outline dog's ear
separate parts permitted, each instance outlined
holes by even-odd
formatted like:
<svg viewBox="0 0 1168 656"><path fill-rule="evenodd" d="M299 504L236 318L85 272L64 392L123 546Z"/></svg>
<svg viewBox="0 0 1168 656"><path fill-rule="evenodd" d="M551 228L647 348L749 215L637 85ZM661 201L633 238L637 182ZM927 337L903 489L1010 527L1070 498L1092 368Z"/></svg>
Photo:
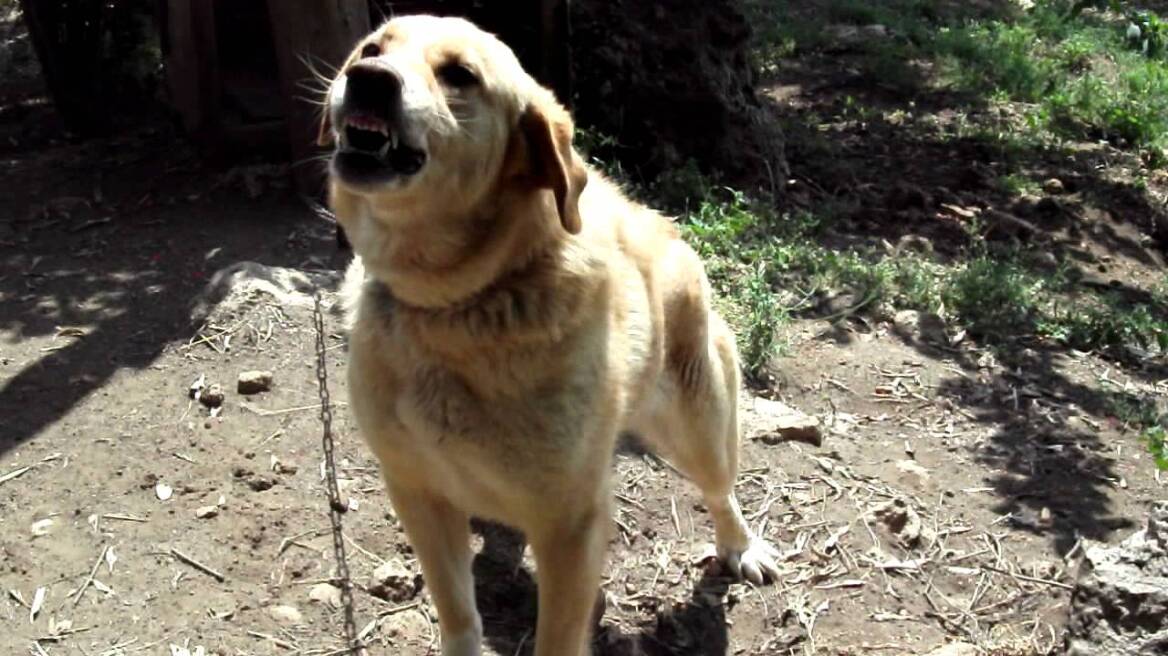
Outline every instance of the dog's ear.
<svg viewBox="0 0 1168 656"><path fill-rule="evenodd" d="M571 234L579 233L582 227L578 203L580 195L587 182L587 171L572 146L573 126L570 115L554 98L551 92L541 88L520 117L519 129L526 147L526 174L537 187L552 190L555 196L556 205L563 228Z"/></svg>

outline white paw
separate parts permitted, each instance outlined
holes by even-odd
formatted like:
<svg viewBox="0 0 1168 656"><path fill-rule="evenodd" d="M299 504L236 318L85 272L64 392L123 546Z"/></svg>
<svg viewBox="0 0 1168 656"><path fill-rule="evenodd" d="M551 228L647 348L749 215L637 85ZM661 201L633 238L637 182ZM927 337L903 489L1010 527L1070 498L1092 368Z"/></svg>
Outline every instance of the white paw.
<svg viewBox="0 0 1168 656"><path fill-rule="evenodd" d="M779 552L764 539L752 536L746 550L718 548L719 557L730 574L740 579L744 579L758 585L777 581L780 575L778 563L780 556Z"/></svg>

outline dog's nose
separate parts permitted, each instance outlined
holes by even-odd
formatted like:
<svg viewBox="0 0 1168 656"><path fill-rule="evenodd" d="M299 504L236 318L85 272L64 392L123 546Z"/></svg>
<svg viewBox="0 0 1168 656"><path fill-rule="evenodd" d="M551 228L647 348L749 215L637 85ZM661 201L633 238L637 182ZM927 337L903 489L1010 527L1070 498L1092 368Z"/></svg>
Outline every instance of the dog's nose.
<svg viewBox="0 0 1168 656"><path fill-rule="evenodd" d="M391 67L378 59L366 58L355 63L346 70L347 83L345 93L347 102L366 109L393 107L400 98L402 87L402 79L399 73Z"/></svg>

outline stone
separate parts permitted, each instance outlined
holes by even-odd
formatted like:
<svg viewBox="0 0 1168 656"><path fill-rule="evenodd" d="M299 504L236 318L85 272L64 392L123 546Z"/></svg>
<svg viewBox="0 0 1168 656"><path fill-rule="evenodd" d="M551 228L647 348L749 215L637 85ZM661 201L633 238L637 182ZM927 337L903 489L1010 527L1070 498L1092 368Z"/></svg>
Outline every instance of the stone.
<svg viewBox="0 0 1168 656"><path fill-rule="evenodd" d="M817 417L811 416L780 402L762 398L752 398L743 403L743 426L748 437L772 444L784 441L795 441L807 443L816 446L822 446L823 440L822 424Z"/></svg>
<svg viewBox="0 0 1168 656"><path fill-rule="evenodd" d="M198 399L200 403L209 408L217 408L221 406L225 399L225 395L220 384L212 384L198 394Z"/></svg>
<svg viewBox="0 0 1168 656"><path fill-rule="evenodd" d="M327 583L320 583L311 587L308 595L310 600L315 602L324 604L334 608L340 608L342 605L342 590L337 586Z"/></svg>
<svg viewBox="0 0 1168 656"><path fill-rule="evenodd" d="M273 376L272 372L266 371L252 370L240 373L237 382L237 392L244 395L250 395L268 391L270 390L272 384Z"/></svg>
<svg viewBox="0 0 1168 656"><path fill-rule="evenodd" d="M1060 179L1052 177L1044 181L1042 185L1043 191L1049 194L1061 194L1066 191L1064 183Z"/></svg>
<svg viewBox="0 0 1168 656"><path fill-rule="evenodd" d="M931 476L929 470L914 460L906 459L897 462L896 467L901 473L905 474L911 483L920 490L925 490L931 487Z"/></svg>
<svg viewBox="0 0 1168 656"><path fill-rule="evenodd" d="M1145 528L1115 546L1093 543L1087 545L1072 598L1066 638L1066 655L1074 656L1152 656L1168 653L1168 507L1162 506L1152 512Z"/></svg>
<svg viewBox="0 0 1168 656"><path fill-rule="evenodd" d="M207 505L199 507L195 511L195 516L199 519L208 519L216 517L219 513L219 507L215 505Z"/></svg>
<svg viewBox="0 0 1168 656"><path fill-rule="evenodd" d="M914 341L922 341L943 344L948 344L949 340L945 328L945 322L941 317L935 314L913 310L900 310L893 316L893 325L897 333Z"/></svg>
<svg viewBox="0 0 1168 656"><path fill-rule="evenodd" d="M903 499L898 499L891 500L872 509L869 513L870 518L874 520L904 547L909 548L917 546L928 534L918 513Z"/></svg>
<svg viewBox="0 0 1168 656"><path fill-rule="evenodd" d="M418 593L417 577L401 563L397 561L391 560L383 563L375 569L371 577L369 588L369 592L375 596L394 603L401 603L411 599Z"/></svg>
<svg viewBox="0 0 1168 656"><path fill-rule="evenodd" d="M268 608L268 613L270 617L278 623L285 626L294 626L303 624L303 617L300 611L296 607L289 605L275 605Z"/></svg>

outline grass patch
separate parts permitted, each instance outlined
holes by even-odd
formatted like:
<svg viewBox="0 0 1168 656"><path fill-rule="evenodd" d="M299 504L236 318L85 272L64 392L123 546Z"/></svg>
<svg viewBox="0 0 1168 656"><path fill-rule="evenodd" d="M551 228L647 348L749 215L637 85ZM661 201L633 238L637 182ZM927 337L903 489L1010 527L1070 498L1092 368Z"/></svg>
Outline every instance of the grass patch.
<svg viewBox="0 0 1168 656"><path fill-rule="evenodd" d="M938 314L953 330L962 329L989 346L1029 339L1047 340L1073 348L1121 354L1124 349L1136 348L1155 353L1168 353L1168 294L1159 290L1149 303L1134 304L1117 295L1079 285L1071 267L1062 267L1052 272L1038 267L1025 251L994 248L973 238L965 257L945 264L925 255L890 253L884 250L836 250L819 244L819 230L831 220L811 215L780 215L739 192L715 188L679 221L686 238L706 262L711 281L722 297L722 309L737 332L747 373L757 377L784 345L777 332L793 318L836 319L852 314L865 314L880 320L903 308ZM851 301L845 309L831 312L824 309L829 300L843 297Z"/></svg>
<svg viewBox="0 0 1168 656"><path fill-rule="evenodd" d="M909 0L869 3L856 0L838 0L813 13L776 0L754 0L748 4L758 26L756 56L765 71L783 58L836 45L839 25L884 25L890 36L861 40L848 46L861 56L855 60L871 78L898 88L920 83L918 70L907 62L932 61L932 84L982 96L990 102L1013 102L1026 104L1025 124L1018 127L1069 138L1103 139L1142 152L1154 166L1168 161L1168 60L1164 44L1168 39L1168 22L1150 11L1072 11L1071 2L1041 0L1029 10L978 16L971 7L963 13L942 14L932 3Z"/></svg>

